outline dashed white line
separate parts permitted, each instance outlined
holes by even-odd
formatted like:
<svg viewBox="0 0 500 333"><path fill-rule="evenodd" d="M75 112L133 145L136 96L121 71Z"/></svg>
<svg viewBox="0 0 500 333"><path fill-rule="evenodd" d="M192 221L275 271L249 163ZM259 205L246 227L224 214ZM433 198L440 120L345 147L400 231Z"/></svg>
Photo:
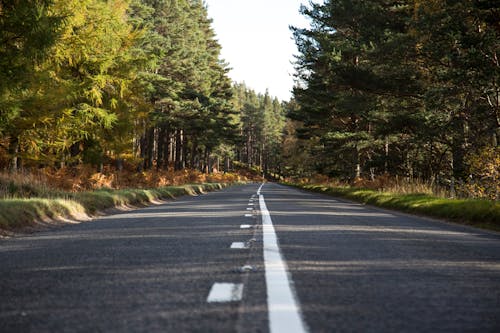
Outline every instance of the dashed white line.
<svg viewBox="0 0 500 333"><path fill-rule="evenodd" d="M254 215L250 214L246 214L243 216L247 217L251 217Z"/></svg>
<svg viewBox="0 0 500 333"><path fill-rule="evenodd" d="M253 226L252 225L246 224L242 224L241 226L240 224L240 229L249 229Z"/></svg>
<svg viewBox="0 0 500 333"><path fill-rule="evenodd" d="M243 289L243 284L239 283L214 283L211 289L207 298L207 302L211 303L216 302L228 302L239 301L242 299Z"/></svg>
<svg viewBox="0 0 500 333"><path fill-rule="evenodd" d="M292 287L292 282L288 272L286 263L281 253L278 243L277 237L270 214L267 208L263 195L261 195L262 184L257 192L259 195L259 201L262 218L263 234L263 248L267 294L267 300L269 315L269 329L271 333L283 332L292 333L304 333L308 331L301 315L301 310L294 291Z"/></svg>
<svg viewBox="0 0 500 333"><path fill-rule="evenodd" d="M248 245L244 242L233 242L230 247L232 249L247 249L248 247Z"/></svg>

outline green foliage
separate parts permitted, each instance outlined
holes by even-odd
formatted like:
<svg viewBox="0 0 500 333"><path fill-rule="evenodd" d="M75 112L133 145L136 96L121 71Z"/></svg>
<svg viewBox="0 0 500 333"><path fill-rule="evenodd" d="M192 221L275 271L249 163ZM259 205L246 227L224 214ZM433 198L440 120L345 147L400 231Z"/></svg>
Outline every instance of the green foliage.
<svg viewBox="0 0 500 333"><path fill-rule="evenodd" d="M21 88L24 83L29 80L35 65L44 59L47 53L48 49L54 42L58 35L59 26L62 22L63 17L51 12L50 8L54 0L22 0L18 1L2 1L0 4L0 97L16 88Z"/></svg>
<svg viewBox="0 0 500 333"><path fill-rule="evenodd" d="M220 60L220 46L217 42L203 1L185 0L153 1L145 0L24 0L0 5L1 44L0 77L0 155L8 155L13 169L19 169L21 159L26 166L41 166L88 162L98 165L107 160L143 159L142 167L149 168L155 164L167 168L174 161L178 169L186 167L210 169L212 151L217 151L220 145L233 145L237 139L236 113L232 104L232 89L226 64Z"/></svg>
<svg viewBox="0 0 500 333"><path fill-rule="evenodd" d="M467 157L482 147L497 146L500 129L499 105L500 69L498 54L500 49L498 20L499 6L491 1L362 1L328 0L323 3L304 7L302 12L312 20L311 29L293 29L300 54L296 65L299 82L293 93L298 106L289 114L290 118L303 124L297 131L300 138L309 140L313 146L312 150L315 171L353 180L358 177L384 173L442 181L459 182L468 178Z"/></svg>
<svg viewBox="0 0 500 333"><path fill-rule="evenodd" d="M275 172L280 173L283 160L281 156L285 123L285 112L284 105L277 99L270 96L268 92L264 94L258 94L244 84L234 84L234 102L235 108L239 113L241 141L238 151L239 160L251 167L258 166L264 173Z"/></svg>

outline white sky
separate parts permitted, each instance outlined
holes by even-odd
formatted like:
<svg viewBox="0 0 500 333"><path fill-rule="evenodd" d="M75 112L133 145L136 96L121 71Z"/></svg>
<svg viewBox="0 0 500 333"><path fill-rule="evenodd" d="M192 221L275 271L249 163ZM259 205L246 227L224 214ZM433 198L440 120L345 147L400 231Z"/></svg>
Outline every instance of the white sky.
<svg viewBox="0 0 500 333"><path fill-rule="evenodd" d="M291 96L291 90L293 86L293 55L298 53L289 26L307 27L307 21L299 12L301 3L307 4L308 0L206 0L209 15L213 20L213 26L222 49L222 58L233 68L229 74L232 80L239 82L245 82L247 86L262 94L268 89L270 94L282 100L289 100Z"/></svg>

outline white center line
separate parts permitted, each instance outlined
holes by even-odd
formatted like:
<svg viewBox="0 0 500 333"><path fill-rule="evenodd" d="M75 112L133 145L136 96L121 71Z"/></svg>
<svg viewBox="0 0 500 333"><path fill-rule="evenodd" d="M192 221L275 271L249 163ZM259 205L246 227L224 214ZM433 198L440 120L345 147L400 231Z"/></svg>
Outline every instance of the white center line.
<svg viewBox="0 0 500 333"><path fill-rule="evenodd" d="M265 203L264 196L260 194L263 185L258 189L260 209L262 217L263 233L263 248L267 294L267 300L269 315L269 327L270 333L286 332L289 333L303 333L308 331L301 315L301 310L294 291L292 287L292 282L288 272L287 266L279 247L277 237L270 214Z"/></svg>

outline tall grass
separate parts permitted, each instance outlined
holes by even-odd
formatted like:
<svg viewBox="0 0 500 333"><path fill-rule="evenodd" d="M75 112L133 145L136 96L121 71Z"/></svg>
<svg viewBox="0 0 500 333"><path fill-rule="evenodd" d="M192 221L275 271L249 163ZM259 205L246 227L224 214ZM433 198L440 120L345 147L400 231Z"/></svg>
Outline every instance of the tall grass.
<svg viewBox="0 0 500 333"><path fill-rule="evenodd" d="M178 197L184 195L192 195L223 188L230 184L226 183L208 183L204 184L184 185L165 187L161 187L154 189L99 190L86 192L66 193L60 198L9 198L0 200L0 229L9 230L19 230L24 227L36 225L40 221L50 222L59 218L78 219L94 215L98 212L110 208L125 206L136 206L148 204L156 200L166 199Z"/></svg>
<svg viewBox="0 0 500 333"><path fill-rule="evenodd" d="M147 204L157 200L177 197L183 195L190 195L218 189L233 183L247 180L246 176L238 174L215 174L207 175L194 170L172 171L158 171L138 172L127 170L119 172L112 169L108 169L98 172L87 166L78 166L73 168L57 169L41 169L29 172L23 171L16 173L0 173L0 229L17 229L36 224L37 221L49 221L61 218L77 219L83 216L88 216L109 208L120 206L135 206Z"/></svg>
<svg viewBox="0 0 500 333"><path fill-rule="evenodd" d="M49 197L60 194L60 192L55 186L51 186L48 178L39 173L31 173L23 171L17 173L0 173L0 198L12 198Z"/></svg>
<svg viewBox="0 0 500 333"><path fill-rule="evenodd" d="M423 192L418 186L414 188L421 193L410 193L407 187L403 189L397 192L377 190L344 186L333 186L330 184L309 184L289 183L287 184L307 190L350 199L360 202L386 208L399 210L405 212L414 213L432 217L442 218L453 221L484 228L500 231L500 202L497 201L476 199L453 199L437 196Z"/></svg>
<svg viewBox="0 0 500 333"><path fill-rule="evenodd" d="M321 175L315 175L309 178L290 179L286 179L287 183L306 185L307 184L319 184L331 187L348 187L368 189L383 192L388 192L398 194L414 194L416 193L429 195L442 198L450 198L454 197L465 198L476 198L475 194L470 192L464 184L456 184L452 190L451 184L442 181L438 182L434 180L425 180L417 178L399 177L385 174L372 178L374 179L359 178L352 181L345 181Z"/></svg>

